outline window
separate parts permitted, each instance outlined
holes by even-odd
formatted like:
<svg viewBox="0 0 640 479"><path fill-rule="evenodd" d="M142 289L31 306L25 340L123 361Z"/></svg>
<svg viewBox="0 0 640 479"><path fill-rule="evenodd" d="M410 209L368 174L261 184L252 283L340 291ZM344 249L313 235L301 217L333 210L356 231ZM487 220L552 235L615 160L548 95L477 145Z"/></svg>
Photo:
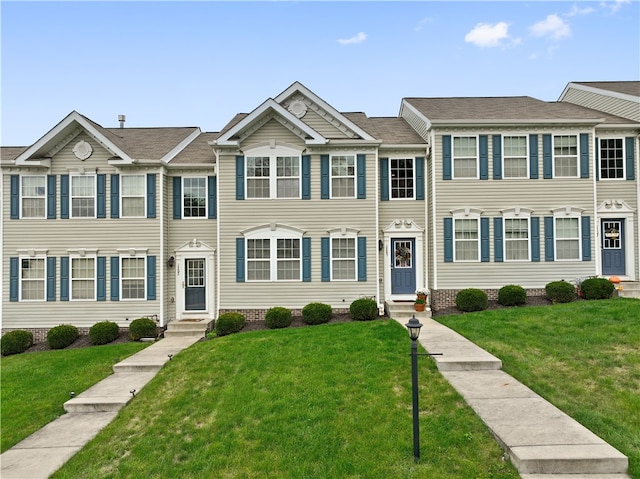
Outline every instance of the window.
<svg viewBox="0 0 640 479"><path fill-rule="evenodd" d="M277 198L296 198L300 197L300 158L296 156L276 156L277 190Z"/></svg>
<svg viewBox="0 0 640 479"><path fill-rule="evenodd" d="M44 218L46 209L46 176L21 176L21 212L22 218Z"/></svg>
<svg viewBox="0 0 640 479"><path fill-rule="evenodd" d="M275 228L268 227L255 230L246 234L247 281L302 281L302 243L301 232L286 228L276 226Z"/></svg>
<svg viewBox="0 0 640 479"><path fill-rule="evenodd" d="M625 177L624 166L624 161L623 138L618 138L614 139L600 139L600 179L621 179Z"/></svg>
<svg viewBox="0 0 640 479"><path fill-rule="evenodd" d="M414 160L410 158L408 159L390 159L391 191L391 199L410 199L414 198Z"/></svg>
<svg viewBox="0 0 640 479"><path fill-rule="evenodd" d="M529 243L530 239L529 232L529 218L505 218L504 221L505 261L526 261L530 259L529 249Z"/></svg>
<svg viewBox="0 0 640 479"><path fill-rule="evenodd" d="M527 151L527 136L505 136L503 140L503 152L504 150L503 164L504 178L528 178L528 169L527 160L528 156Z"/></svg>
<svg viewBox="0 0 640 479"><path fill-rule="evenodd" d="M123 257L121 260L121 297L123 300L132 299L145 299L145 289L146 273L145 269L146 257Z"/></svg>
<svg viewBox="0 0 640 479"><path fill-rule="evenodd" d="M247 153L246 162L246 184L247 198L301 198L301 157L299 151L291 148L279 146L274 148L268 147L260 147L252 149Z"/></svg>
<svg viewBox="0 0 640 479"><path fill-rule="evenodd" d="M331 266L332 280L348 280L352 281L357 279L356 261L357 257L356 252L356 238L352 237L335 237L331 239Z"/></svg>
<svg viewBox="0 0 640 479"><path fill-rule="evenodd" d="M71 300L96 300L96 275L95 258L79 257L71 258Z"/></svg>
<svg viewBox="0 0 640 479"><path fill-rule="evenodd" d="M46 289L45 285L46 275L46 271L45 258L20 258L20 300L25 301L44 301Z"/></svg>
<svg viewBox="0 0 640 479"><path fill-rule="evenodd" d="M355 186L356 166L355 168L356 155L335 155L331 157L331 198L354 198L356 193Z"/></svg>
<svg viewBox="0 0 640 479"><path fill-rule="evenodd" d="M71 175L71 218L95 218L96 192L96 175Z"/></svg>
<svg viewBox="0 0 640 479"><path fill-rule="evenodd" d="M271 278L271 264L270 260L271 252L269 239L249 239L247 242L247 277L248 281L269 281Z"/></svg>
<svg viewBox="0 0 640 479"><path fill-rule="evenodd" d="M247 198L270 198L270 157L247 157Z"/></svg>
<svg viewBox="0 0 640 479"><path fill-rule="evenodd" d="M200 177L188 178L183 178L183 218L207 218L207 177Z"/></svg>
<svg viewBox="0 0 640 479"><path fill-rule="evenodd" d="M123 175L121 178L121 205L122 217L145 217L145 198L146 194L145 177L144 175Z"/></svg>
<svg viewBox="0 0 640 479"><path fill-rule="evenodd" d="M454 222L454 261L479 261L479 249L480 245L479 224L478 218L456 218Z"/></svg>
<svg viewBox="0 0 640 479"><path fill-rule="evenodd" d="M478 178L478 164L477 141L477 137L453 137L453 178Z"/></svg>
<svg viewBox="0 0 640 479"><path fill-rule="evenodd" d="M554 135L554 177L578 177L578 150L577 135Z"/></svg>
<svg viewBox="0 0 640 479"><path fill-rule="evenodd" d="M555 218L555 242L556 260L579 260L581 256L580 247L580 222L578 217L564 218Z"/></svg>

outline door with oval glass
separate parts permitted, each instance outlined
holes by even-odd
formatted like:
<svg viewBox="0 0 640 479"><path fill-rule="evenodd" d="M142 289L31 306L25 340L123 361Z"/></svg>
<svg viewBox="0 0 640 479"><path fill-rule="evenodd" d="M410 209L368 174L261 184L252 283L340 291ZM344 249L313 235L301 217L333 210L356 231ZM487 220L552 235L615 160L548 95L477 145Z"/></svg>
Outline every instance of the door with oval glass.
<svg viewBox="0 0 640 479"><path fill-rule="evenodd" d="M602 275L626 275L625 258L624 226L624 219L602 219L601 223L602 227L601 235L602 241L601 247L602 253Z"/></svg>
<svg viewBox="0 0 640 479"><path fill-rule="evenodd" d="M206 311L206 303L205 258L197 258L195 259L185 259L185 310L190 311Z"/></svg>
<svg viewBox="0 0 640 479"><path fill-rule="evenodd" d="M391 290L392 294L414 294L416 287L416 273L415 262L416 258L415 251L415 239L411 238L392 238L391 243L392 250L391 265Z"/></svg>

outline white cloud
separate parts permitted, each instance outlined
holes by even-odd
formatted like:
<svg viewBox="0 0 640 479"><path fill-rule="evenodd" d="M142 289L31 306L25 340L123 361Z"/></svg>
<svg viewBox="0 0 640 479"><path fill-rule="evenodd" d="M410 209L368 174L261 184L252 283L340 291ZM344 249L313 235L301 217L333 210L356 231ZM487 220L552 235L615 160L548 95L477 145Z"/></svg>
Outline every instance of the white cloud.
<svg viewBox="0 0 640 479"><path fill-rule="evenodd" d="M570 26L556 14L552 14L547 16L545 20L538 22L530 27L530 30L533 35L539 37L548 36L554 39L558 39L570 36L571 32Z"/></svg>
<svg viewBox="0 0 640 479"><path fill-rule="evenodd" d="M623 4L627 4L631 3L631 0L615 0L611 2L609 1L604 1L600 3L600 6L604 8L609 9L610 13L617 13L621 8Z"/></svg>
<svg viewBox="0 0 640 479"><path fill-rule="evenodd" d="M367 37L367 34L363 32L359 32L358 34L350 38L346 39L337 39L338 43L345 45L352 44L357 44L361 43L365 41Z"/></svg>
<svg viewBox="0 0 640 479"><path fill-rule="evenodd" d="M595 12L595 9L591 7L587 7L581 8L574 4L571 10L565 14L563 15L566 17L571 17L579 15L587 15L591 13Z"/></svg>
<svg viewBox="0 0 640 479"><path fill-rule="evenodd" d="M502 41L509 38L508 29L508 24L504 22L499 22L494 25L483 23L478 23L465 37L465 41L481 47L493 47L502 46Z"/></svg>
<svg viewBox="0 0 640 479"><path fill-rule="evenodd" d="M415 31L419 31L422 30L425 25L434 23L434 22L433 18L429 17L424 17L426 18L421 19L418 24L414 29Z"/></svg>

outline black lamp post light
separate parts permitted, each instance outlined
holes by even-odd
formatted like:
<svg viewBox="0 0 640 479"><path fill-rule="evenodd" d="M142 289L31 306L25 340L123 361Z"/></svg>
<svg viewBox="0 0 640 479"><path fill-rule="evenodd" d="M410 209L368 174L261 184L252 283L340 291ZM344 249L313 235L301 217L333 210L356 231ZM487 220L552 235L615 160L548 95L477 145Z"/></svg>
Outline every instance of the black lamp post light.
<svg viewBox="0 0 640 479"><path fill-rule="evenodd" d="M413 440L414 460L417 464L420 460L419 417L418 394L418 355L426 355L430 356L439 355L443 353L429 353L419 354L417 351L418 346L417 341L419 337L421 328L423 325L414 315L405 326L407 327L412 343L411 347L412 371L412 398L413 420Z"/></svg>

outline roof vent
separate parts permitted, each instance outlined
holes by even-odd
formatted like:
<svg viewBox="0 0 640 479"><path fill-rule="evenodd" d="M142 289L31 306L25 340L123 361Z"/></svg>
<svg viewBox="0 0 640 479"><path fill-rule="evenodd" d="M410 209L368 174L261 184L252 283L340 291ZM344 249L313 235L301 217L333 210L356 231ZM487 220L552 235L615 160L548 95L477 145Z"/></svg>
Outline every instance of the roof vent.
<svg viewBox="0 0 640 479"><path fill-rule="evenodd" d="M126 116L124 115L118 115L118 120L120 123L120 128L124 128L124 124L126 120Z"/></svg>

